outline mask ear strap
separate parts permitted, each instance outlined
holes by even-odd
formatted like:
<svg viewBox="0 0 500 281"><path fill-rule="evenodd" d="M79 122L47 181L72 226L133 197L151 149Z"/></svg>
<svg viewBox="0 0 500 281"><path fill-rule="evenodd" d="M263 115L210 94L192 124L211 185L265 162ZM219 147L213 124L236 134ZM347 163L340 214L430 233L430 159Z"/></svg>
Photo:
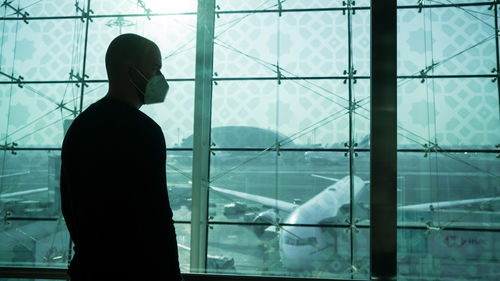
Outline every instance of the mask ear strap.
<svg viewBox="0 0 500 281"><path fill-rule="evenodd" d="M129 80L132 84L134 87L134 88L140 92L142 96L145 96L145 94L138 86L132 79L129 79Z"/></svg>
<svg viewBox="0 0 500 281"><path fill-rule="evenodd" d="M136 90L136 91L138 94L140 100L144 103L145 103L145 94L140 88L132 79L133 78L129 77L129 81L133 86Z"/></svg>
<svg viewBox="0 0 500 281"><path fill-rule="evenodd" d="M132 68L135 70L147 83L148 81L148 80L140 70L135 67Z"/></svg>

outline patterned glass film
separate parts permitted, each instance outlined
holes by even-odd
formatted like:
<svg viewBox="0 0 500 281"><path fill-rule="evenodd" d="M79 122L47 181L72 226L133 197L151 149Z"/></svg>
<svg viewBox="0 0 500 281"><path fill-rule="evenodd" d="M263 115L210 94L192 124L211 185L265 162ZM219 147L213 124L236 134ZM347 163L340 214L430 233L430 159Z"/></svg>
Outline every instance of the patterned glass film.
<svg viewBox="0 0 500 281"><path fill-rule="evenodd" d="M498 159L500 136L498 62L498 4L493 1L398 1L398 160L398 280L442 280L446 279L465 280L497 280L500 276L498 233L500 217L500 163Z"/></svg>
<svg viewBox="0 0 500 281"><path fill-rule="evenodd" d="M369 258L370 118L370 55L370 11L370 1L290 0L217 0L215 9L210 162L210 191L208 201L208 223L206 272L219 273L326 278L369 279ZM182 272L190 272L194 96L196 64L197 1L130 0L108 1L13 0L0 4L0 209L0 266L49 267L66 268L71 255L69 235L62 219L58 197L61 145L65 130L77 115L106 94L108 88L104 57L108 44L119 34L133 32L157 42L162 55L163 72L171 87L165 103L140 108L162 127L167 145L167 175L169 198L173 210ZM499 280L500 165L498 156L500 144L498 30L499 1L441 0L399 0L397 17L398 155L398 280L478 279Z"/></svg>

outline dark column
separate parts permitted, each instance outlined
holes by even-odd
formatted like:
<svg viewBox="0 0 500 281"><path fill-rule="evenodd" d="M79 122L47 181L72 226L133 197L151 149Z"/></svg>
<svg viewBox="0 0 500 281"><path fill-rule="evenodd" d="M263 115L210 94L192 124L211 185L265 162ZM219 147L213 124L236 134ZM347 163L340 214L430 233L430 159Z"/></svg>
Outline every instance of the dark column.
<svg viewBox="0 0 500 281"><path fill-rule="evenodd" d="M397 238L396 217L397 190L396 186L397 166L397 94L396 49L397 45L396 34L396 0L378 1L372 0L371 5L371 169L371 190L370 241L371 279L380 280L396 280L397 249L396 238Z"/></svg>

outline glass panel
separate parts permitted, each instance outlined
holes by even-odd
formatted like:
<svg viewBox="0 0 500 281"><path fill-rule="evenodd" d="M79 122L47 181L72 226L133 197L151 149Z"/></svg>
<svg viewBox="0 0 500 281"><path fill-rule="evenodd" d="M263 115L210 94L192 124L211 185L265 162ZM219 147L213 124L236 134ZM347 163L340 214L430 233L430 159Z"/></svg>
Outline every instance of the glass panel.
<svg viewBox="0 0 500 281"><path fill-rule="evenodd" d="M25 84L22 88L15 86L5 85L1 85L0 88L4 94L1 100L11 107L7 110L8 116L8 132L5 126L0 142L10 144L13 142L22 147L32 146L43 147L61 147L63 136L63 124L64 120L73 118L76 108L79 108L80 89L73 84Z"/></svg>
<svg viewBox="0 0 500 281"><path fill-rule="evenodd" d="M308 224L317 223L324 219L334 217L340 206L331 207L335 200L339 206L349 202L349 196L348 159L340 152L295 152L281 151L280 156L276 159L276 152L268 152L216 151L211 160L211 184L217 189L211 189L209 211L214 221L229 221L250 222L271 217L275 215L281 216L281 222L288 216L287 211L274 212L274 209L279 208L281 203L275 200L283 201L287 205L303 206L310 211L304 211L305 215L295 219L294 223ZM345 179L346 182L330 190L338 179ZM245 193L241 196L233 196L229 190ZM268 198L269 202L262 199L255 199L250 195L256 195ZM325 206L323 197L332 201ZM331 165L325 165L328 161ZM286 210L289 206L284 206ZM310 210L311 206L314 210Z"/></svg>
<svg viewBox="0 0 500 281"><path fill-rule="evenodd" d="M208 236L207 265L207 271L213 273L221 273L255 275L275 275L293 277L338 278L350 278L351 263L350 258L351 248L350 237L345 228L282 226L276 232L280 234L268 240L262 240L256 237L253 226L237 225L215 225L210 226ZM354 274L356 278L367 278L366 274ZM365 271L367 269L360 266Z"/></svg>
<svg viewBox="0 0 500 281"><path fill-rule="evenodd" d="M195 13L197 10L197 1L195 0L172 1L156 0L150 0L146 1L142 0L137 1L131 0L116 0L112 1L100 0L93 0L91 3L91 7L96 15L132 14L145 14L149 11L150 14L175 13L186 13L184 12Z"/></svg>
<svg viewBox="0 0 500 281"><path fill-rule="evenodd" d="M7 76L12 76L16 79L22 76L21 80L32 81L66 80L71 79L70 74L72 70L75 75L81 73L82 66L81 61L83 55L82 30L84 26L80 20L66 19L59 19L57 20L31 20L28 25L21 21L3 21L2 25L1 56L0 66L2 66L2 73L7 74L0 76L2 81L13 81Z"/></svg>
<svg viewBox="0 0 500 281"><path fill-rule="evenodd" d="M0 151L1 170L0 187L0 211L9 213L8 217L36 218L50 218L55 219L59 218L60 214L59 180L60 174L60 152L56 151L15 151L15 155L8 151Z"/></svg>
<svg viewBox="0 0 500 281"><path fill-rule="evenodd" d="M109 89L108 83L106 82L104 83L88 83L88 88L87 86L84 90L83 106L83 110L87 109L88 107L102 98L106 95Z"/></svg>
<svg viewBox="0 0 500 281"><path fill-rule="evenodd" d="M167 183L169 200L173 214L174 221L191 221L192 193L192 187L191 183L192 175L192 151L167 151Z"/></svg>
<svg viewBox="0 0 500 281"><path fill-rule="evenodd" d="M421 280L473 280L497 280L500 276L499 264L500 254L499 244L500 233L483 231L451 230L430 231L425 229L400 229L398 231L398 279L407 280L412 280L416 277Z"/></svg>
<svg viewBox="0 0 500 281"><path fill-rule="evenodd" d="M428 141L439 144L443 148L482 149L494 149L494 145L498 144L500 139L500 126L498 106L498 94L497 83L492 83L490 78L466 78L461 79L430 79L423 83L416 79L398 80L398 132L400 136L398 144L420 144L420 148Z"/></svg>
<svg viewBox="0 0 500 281"><path fill-rule="evenodd" d="M0 85L0 143L3 144L10 142L8 141L6 135L8 134L9 110L11 95L12 94L14 90L13 88L18 86L14 85Z"/></svg>
<svg viewBox="0 0 500 281"><path fill-rule="evenodd" d="M370 76L370 39L371 25L370 10L359 10L354 14L352 16L352 59L354 68L356 71L355 75L366 76ZM355 4L359 5L358 0Z"/></svg>
<svg viewBox="0 0 500 281"><path fill-rule="evenodd" d="M330 11L326 12L316 12L284 13L280 19L280 28L279 39L280 49L279 58L282 75L286 77L340 76L347 67L348 48L347 45L347 16L338 11ZM268 45L277 44L276 37L268 41Z"/></svg>
<svg viewBox="0 0 500 281"><path fill-rule="evenodd" d="M289 9L312 8L338 8L347 7L347 1L340 1L318 0L309 1L293 0L288 0L283 2L283 8ZM365 8L370 6L370 0L356 0L351 3L352 7L356 8L365 7Z"/></svg>
<svg viewBox="0 0 500 281"><path fill-rule="evenodd" d="M499 228L500 214L500 205L496 199L499 198L500 168L494 153L455 153L441 152L428 154L420 153L398 153L398 225L400 229L398 240L398 274L404 276L417 276L422 279L429 278L437 279L452 278L482 278L490 280L497 279L500 274L498 270L499 263L496 255L498 251L497 234L495 230Z"/></svg>
<svg viewBox="0 0 500 281"><path fill-rule="evenodd" d="M82 14L75 11L75 2L71 1L67 1L63 2L56 0L47 0L43 1L35 0L25 0L21 1L15 1L11 4L14 8L19 9L19 8L24 12L28 12L29 17L42 17L61 16L80 15ZM86 8L87 1L80 1L80 8ZM18 7L17 2L23 3ZM10 11L12 15L14 12L11 8ZM32 23L31 19L29 22Z"/></svg>
<svg viewBox="0 0 500 281"><path fill-rule="evenodd" d="M215 22L214 61L213 71L220 77L256 77L267 76L276 77L277 47L277 14L273 13L267 14L268 13L260 14L223 14L218 17Z"/></svg>
<svg viewBox="0 0 500 281"><path fill-rule="evenodd" d="M500 219L500 204L495 200L500 194L499 184L500 166L496 164L497 160L495 153L459 153L441 152L428 154L420 153L407 153L399 152L398 157L398 182L400 191L399 198L400 209L398 221L443 227L447 227L498 228Z"/></svg>
<svg viewBox="0 0 500 281"><path fill-rule="evenodd" d="M277 1L261 0L256 1L236 0L216 0L217 10L223 11L240 10L264 10L277 9Z"/></svg>
<svg viewBox="0 0 500 281"><path fill-rule="evenodd" d="M371 119L370 89L371 83L369 79L355 79L352 88L353 116L353 129L354 139L357 144L356 148L366 149L370 149L370 117Z"/></svg>
<svg viewBox="0 0 500 281"><path fill-rule="evenodd" d="M39 267L49 267L66 268L68 263L67 257L70 238L63 220L60 219L56 221L9 220L7 224L3 223L0 227L0 266L6 266Z"/></svg>
<svg viewBox="0 0 500 281"><path fill-rule="evenodd" d="M0 191L0 215L2 219L0 226L0 265L5 266L50 267L66 267L68 260L69 235L62 217L60 206L59 184L60 166L60 153L44 151L17 151L15 155L3 150L0 155L1 166Z"/></svg>
<svg viewBox="0 0 500 281"><path fill-rule="evenodd" d="M150 20L145 17L128 17L96 18L91 24L89 32L86 72L91 79L107 79L105 64L105 54L110 43L114 38L121 34L130 32L138 34L151 40L159 46L163 59L163 64L162 71L166 78L170 79L175 78L194 78L195 49L196 27L196 15L177 15L173 16L151 17Z"/></svg>
<svg viewBox="0 0 500 281"><path fill-rule="evenodd" d="M365 226L369 226L370 214L370 152L354 152L353 169L353 187L354 191L353 214L353 220L354 224L359 224Z"/></svg>
<svg viewBox="0 0 500 281"><path fill-rule="evenodd" d="M347 88L341 80L283 80L279 86L279 109L276 104L277 81L221 81L213 88L212 131L212 139L217 148L238 147L255 147L266 148L272 146L276 140L274 128L279 127L278 139L281 146L290 147L313 147L322 146L328 148L338 142L345 141L348 135L347 102ZM279 111L278 121L276 115Z"/></svg>
<svg viewBox="0 0 500 281"><path fill-rule="evenodd" d="M350 191L348 158L341 152L323 152L319 151L295 152L281 151L277 165L275 151L262 154L255 152L217 151L211 160L211 185L209 211L212 227L209 233L209 251L213 251L213 255L233 260L234 268L214 268L213 272L256 274L251 268L259 274L277 274L286 276L319 277L346 277L352 273L355 278L366 278L369 271L368 246L369 233L367 229L369 216L369 193L365 180L369 179L369 158L367 153L360 153L355 159L357 175L353 177L356 194L354 222L359 228L353 227L353 238L356 242L352 253L350 243L351 235L347 229L338 229L325 226L331 224L335 226L348 226L350 219L350 210L349 195ZM245 256L230 244L232 232L236 233L239 243L248 236L250 246L260 240L263 245L264 252L254 250ZM318 224L318 227L284 226L278 236L271 223L277 221L287 224ZM217 222L237 222L239 226L219 226ZM307 239L299 239L295 237L304 233L313 235ZM320 250L305 249L309 242ZM278 249L280 246L281 262L276 262ZM300 268L295 259L300 256L302 260ZM286 211L287 204L291 204L293 211ZM243 228L254 234L243 234ZM342 245L334 246L341 241Z"/></svg>
<svg viewBox="0 0 500 281"><path fill-rule="evenodd" d="M217 0L216 2L219 7L221 11L242 10L277 10L278 6L277 1L262 0L258 1L234 0ZM333 8L346 7L346 4L341 1L321 0L312 0L308 1L296 0L287 0L285 1L280 1L283 9L307 9L314 8L318 9L325 8ZM370 0L356 0L352 5L355 7L366 7L370 5Z"/></svg>
<svg viewBox="0 0 500 281"><path fill-rule="evenodd" d="M421 13L418 12L418 7L414 9L404 9L398 10L398 75L421 75L422 70L424 74L431 75L484 74L490 74L492 69L496 67L495 44L494 11L486 5L477 6L434 8L423 9Z"/></svg>
<svg viewBox="0 0 500 281"><path fill-rule="evenodd" d="M190 272L190 251L191 225L187 223L175 223L174 228L175 226L176 238L178 246L179 264L181 272L184 273Z"/></svg>

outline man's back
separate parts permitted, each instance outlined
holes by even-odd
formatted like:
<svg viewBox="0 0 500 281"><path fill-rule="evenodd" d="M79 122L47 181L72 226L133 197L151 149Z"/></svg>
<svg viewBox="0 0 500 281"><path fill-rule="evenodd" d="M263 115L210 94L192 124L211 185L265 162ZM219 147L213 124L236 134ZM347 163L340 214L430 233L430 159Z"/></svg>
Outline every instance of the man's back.
<svg viewBox="0 0 500 281"><path fill-rule="evenodd" d="M165 163L166 151L163 135L158 125L139 110L119 100L107 97L95 103L77 117L68 131L63 144L62 155L61 191L63 215L75 246L75 254L71 264L69 273L75 279L97 279L141 276L143 278L149 275L160 278L170 278L174 280L180 279L176 241L166 187Z"/></svg>

